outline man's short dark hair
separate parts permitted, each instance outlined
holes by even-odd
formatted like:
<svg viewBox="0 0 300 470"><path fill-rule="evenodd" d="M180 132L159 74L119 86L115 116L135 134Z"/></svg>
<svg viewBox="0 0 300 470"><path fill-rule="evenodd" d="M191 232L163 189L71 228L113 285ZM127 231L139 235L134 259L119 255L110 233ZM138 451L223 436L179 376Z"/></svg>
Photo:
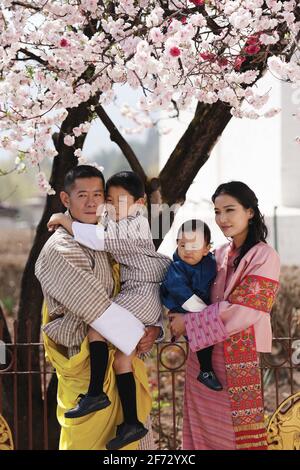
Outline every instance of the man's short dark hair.
<svg viewBox="0 0 300 470"><path fill-rule="evenodd" d="M76 179L79 179L96 177L100 178L103 184L103 189L105 186L105 180L103 175L102 172L95 167L91 165L78 165L70 170L66 175L64 181L64 191L69 192L74 184Z"/></svg>
<svg viewBox="0 0 300 470"><path fill-rule="evenodd" d="M127 191L131 196L133 196L135 201L139 199L144 197L145 193L145 187L143 182L137 173L130 171L121 171L112 176L107 180L106 187L106 195L110 187L121 187Z"/></svg>
<svg viewBox="0 0 300 470"><path fill-rule="evenodd" d="M177 239L181 238L183 233L191 232L195 232L198 230L203 232L204 236L204 240L207 246L211 243L211 232L207 224L201 220L199 219L191 219L186 221L185 221L178 230Z"/></svg>

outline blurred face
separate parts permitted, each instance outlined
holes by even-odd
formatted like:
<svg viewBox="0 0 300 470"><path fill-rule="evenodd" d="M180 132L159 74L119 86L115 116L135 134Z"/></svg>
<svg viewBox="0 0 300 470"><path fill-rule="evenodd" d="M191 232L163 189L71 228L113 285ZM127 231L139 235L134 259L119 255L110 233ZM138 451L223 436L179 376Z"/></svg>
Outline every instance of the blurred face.
<svg viewBox="0 0 300 470"><path fill-rule="evenodd" d="M134 197L125 189L119 186L111 186L108 190L106 200L108 212L112 219L118 221L125 218L134 213L136 208L136 204L143 204L144 200L141 198L135 201Z"/></svg>
<svg viewBox="0 0 300 470"><path fill-rule="evenodd" d="M80 222L93 224L97 223L98 218L96 214L98 206L104 203L104 189L102 180L97 177L92 177L90 178L80 178L76 179L69 193L61 192L61 200L65 207L69 210L72 217Z"/></svg>
<svg viewBox="0 0 300 470"><path fill-rule="evenodd" d="M177 252L180 259L190 265L195 265L199 263L202 259L202 258L208 254L210 249L210 245L207 245L204 239L203 233L198 230L195 231L185 232L181 234L180 238L178 240L178 248Z"/></svg>
<svg viewBox="0 0 300 470"><path fill-rule="evenodd" d="M241 246L247 237L248 231L249 220L253 217L254 213L252 209L246 209L233 197L225 194L221 194L215 200L215 219L217 224L220 228L225 236L232 238L237 247Z"/></svg>

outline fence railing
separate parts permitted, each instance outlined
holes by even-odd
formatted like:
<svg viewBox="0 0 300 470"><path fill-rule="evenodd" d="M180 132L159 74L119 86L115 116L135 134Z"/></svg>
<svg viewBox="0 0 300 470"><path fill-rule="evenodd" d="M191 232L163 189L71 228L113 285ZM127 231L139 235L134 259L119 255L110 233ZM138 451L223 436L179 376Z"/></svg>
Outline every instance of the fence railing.
<svg viewBox="0 0 300 470"><path fill-rule="evenodd" d="M3 347L5 346L6 359L4 364L0 365L0 415L2 414L11 428L15 449L24 448L30 449L39 448L46 449L53 448L53 439L51 439L52 425L55 420L55 393L51 392L51 400L48 395L50 381L55 372L50 364L46 363L42 342L32 342L31 323L27 322L26 339L22 342L17 342L17 321L13 323L12 342L4 345L0 342L0 358L3 358ZM151 358L147 359L149 381L153 396L153 410L152 417L154 434L159 449L179 449L181 444L182 414L184 379L184 370L189 346L184 342L174 343L164 342L157 345ZM261 369L266 415L270 416L282 401L300 389L300 338L290 336L274 337L274 354L262 354ZM3 337L3 326L0 322L0 341Z"/></svg>

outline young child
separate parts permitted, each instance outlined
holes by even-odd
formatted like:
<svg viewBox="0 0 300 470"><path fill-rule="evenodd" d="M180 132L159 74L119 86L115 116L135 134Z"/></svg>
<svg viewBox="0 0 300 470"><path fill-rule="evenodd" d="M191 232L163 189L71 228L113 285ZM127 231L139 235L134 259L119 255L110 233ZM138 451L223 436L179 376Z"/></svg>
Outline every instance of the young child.
<svg viewBox="0 0 300 470"><path fill-rule="evenodd" d="M162 308L159 291L159 287L171 262L169 258L156 252L147 218L142 215L145 191L143 183L136 173L128 171L123 171L112 176L106 183L106 217L101 224L95 225L76 222L64 214L53 214L48 223L48 229L52 230L61 225L81 244L95 250L101 250L111 253L120 266L121 292L115 297L114 302L129 310L141 323L141 337L144 331L144 325L157 325L162 313ZM137 414L135 381L132 369L132 360L135 354L135 349L128 350L126 343L132 332L128 330L128 337L118 338L122 349L126 354L118 349L115 354L115 361L118 361L118 369L123 371L116 376L117 386L123 410L124 422L118 427L116 438L112 439L107 445L108 450L118 449L145 436L147 430L138 419ZM106 340L110 341L109 330L103 337L89 326L89 333L91 365L90 385L88 390L76 407L65 413L66 417L73 418L85 415L110 405L108 398L103 391L103 384L108 361L108 348ZM123 321L118 318L112 328L118 331L117 321ZM107 399L103 405L103 394Z"/></svg>
<svg viewBox="0 0 300 470"><path fill-rule="evenodd" d="M210 287L217 273L216 262L210 250L211 236L209 227L203 222L199 220L193 219L184 223L179 229L177 239L177 249L173 256L173 261L160 288L162 302L171 312L184 313L201 311L205 305L210 303L209 297ZM215 375L212 364L212 355L213 347L209 347L196 352L200 367L200 372L197 378L200 382L211 389L218 391L224 389Z"/></svg>

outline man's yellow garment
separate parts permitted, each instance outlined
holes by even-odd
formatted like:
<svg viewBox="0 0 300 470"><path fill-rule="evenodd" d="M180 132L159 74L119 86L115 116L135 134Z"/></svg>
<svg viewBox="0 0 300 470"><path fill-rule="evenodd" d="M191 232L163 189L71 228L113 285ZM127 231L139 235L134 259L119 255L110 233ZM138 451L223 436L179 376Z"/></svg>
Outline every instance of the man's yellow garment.
<svg viewBox="0 0 300 470"><path fill-rule="evenodd" d="M111 402L110 406L104 409L80 418L71 419L63 417L65 412L76 405L78 394L87 392L90 376L89 345L87 336L82 344L80 352L70 358L66 357L62 347L55 343L43 333L46 356L56 370L58 380L57 405L57 416L61 429L59 450L105 450L107 442L115 436L116 426L123 421L123 413L116 385L115 374L112 366L115 350L110 344L109 349L109 359L104 386L104 390ZM133 368L136 384L137 407L139 420L144 423L151 412L151 400L145 364L137 356L133 361ZM43 309L43 324L50 321L45 303ZM123 448L125 450L133 450L138 448L138 441Z"/></svg>

